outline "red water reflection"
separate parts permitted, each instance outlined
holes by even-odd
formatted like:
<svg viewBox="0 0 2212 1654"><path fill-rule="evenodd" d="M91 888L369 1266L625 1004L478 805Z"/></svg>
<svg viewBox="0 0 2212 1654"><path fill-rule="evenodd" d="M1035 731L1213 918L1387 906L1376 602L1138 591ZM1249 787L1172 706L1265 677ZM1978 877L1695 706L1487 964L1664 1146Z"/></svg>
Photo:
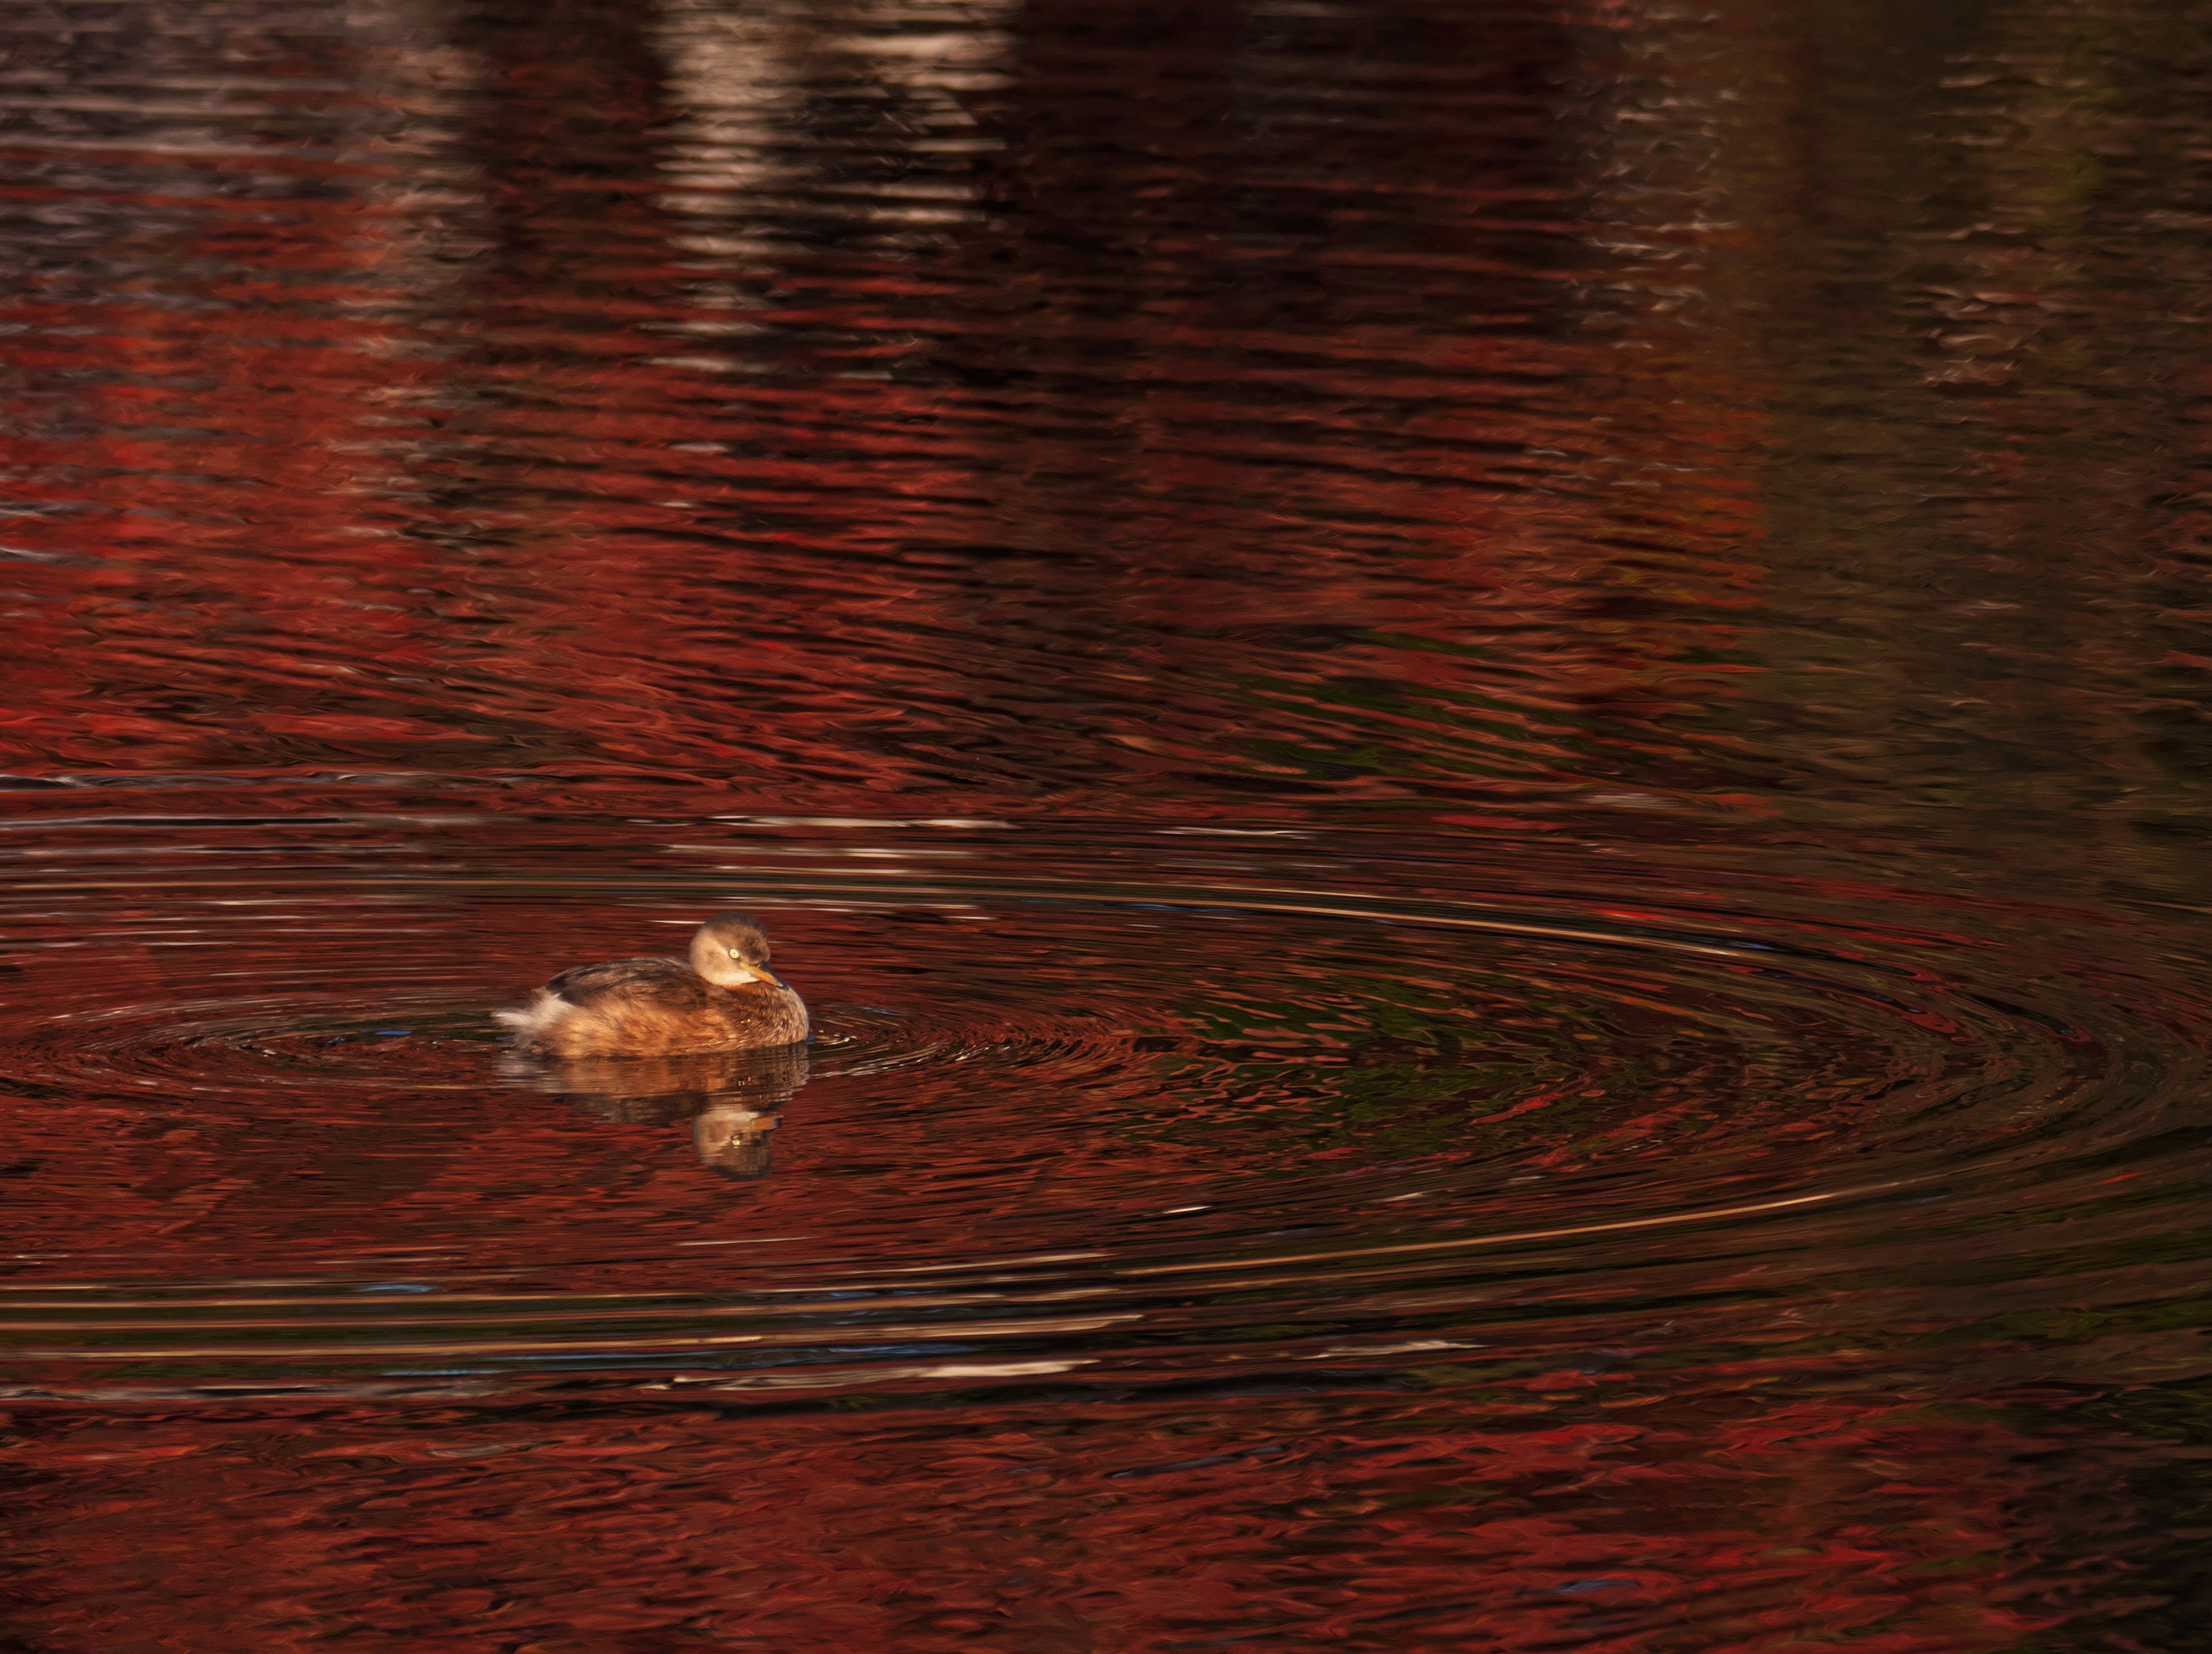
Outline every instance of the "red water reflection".
<svg viewBox="0 0 2212 1654"><path fill-rule="evenodd" d="M1655 746L1649 721L1717 674L1669 663L1725 647L1752 522L1723 484L1659 531L1711 603L1641 617L1650 536L1601 486L1547 488L1526 451L1578 439L1601 370L1624 408L1653 406L1652 388L1612 373L1617 352L1529 330L1528 312L1561 309L1565 276L1497 249L1571 244L1567 157L1515 158L1471 191L1412 121L1448 117L1387 100L1331 179L1263 186L1316 202L1315 254L1244 251L1207 227L1235 191L1294 159L1169 110L1152 140L1119 130L1123 43L1038 13L1018 65L988 30L939 74L981 153L951 168L777 91L811 86L831 25L796 14L751 70L786 129L781 196L757 205L719 155L715 108L670 110L642 17L575 6L452 26L472 86L465 115L422 116L422 65L404 57L325 66L404 88L391 108L321 99L322 118L374 118L412 143L353 152L318 175L318 198L227 198L239 176L211 162L156 235L156 291L14 307L16 372L57 399L50 431L16 431L3 453L30 510L32 675L1 762L23 774L515 776L706 786L746 804L831 810L890 791L950 813L1112 798L1131 779L1200 818L1269 796L1499 799L1575 786ZM1739 388L1669 373L1667 431L1626 436L1616 464L1708 449ZM839 222L832 158L872 142L896 179L943 177L921 228L867 215L902 198L893 178ZM1179 89L1215 84L1230 33L1188 17L1167 35ZM708 10L675 13L656 34L680 72L723 25ZM1501 130L1452 129L1506 155L1542 106L1518 90ZM1557 30L1525 21L1501 73L1538 76ZM876 95L918 101L930 76L861 58ZM1474 94L1448 119L1498 119Z"/></svg>
<svg viewBox="0 0 2212 1654"><path fill-rule="evenodd" d="M1311 1123L1249 1078L1175 1112L1157 1063L1209 1014L1267 1007L1255 956L1333 1031L1454 976L1401 942L1398 980L1225 922L1153 943L1120 920L953 942L973 914L809 912L791 923L823 1002L944 1013L943 1044L1004 1059L815 1083L740 1203L671 1126L498 1087L458 1016L722 894L786 852L714 817L1425 833L1516 895L1560 889L1515 843L1650 844L1724 832L1875 798L1849 829L1909 850L1930 795L2001 818L2033 792L1985 753L2125 744L2188 703L2118 669L2129 621L2083 655L2096 682L2039 699L2046 651L1987 696L1966 632L2023 600L1945 588L1947 631L1868 633L1934 602L1913 548L1847 537L1864 501L1810 483L1869 451L1805 339L1829 324L1791 237L1836 171L1792 145L1826 111L1812 39L1752 18L1683 26L1644 7L757 7L501 3L242 12L216 35L179 14L119 44L31 31L21 74L57 97L0 136L25 173L0 194L26 251L0 292L12 684L0 744L24 817L112 816L114 849L26 833L9 944L10 1271L36 1287L54 1260L157 1298L168 1279L360 1284L386 1267L537 1275L546 1349L651 1357L696 1335L566 1330L556 1292L710 1296L732 1278L653 1251L816 1221L883 1272L988 1256L1042 1210L1069 1254L1141 1233L1202 1178L1371 1178L1253 1209L1267 1236L1386 1233L1396 1167L1443 1161L1416 1106ZM1497 1648L2007 1650L2063 1623L2106 1577L2069 1504L2105 1486L2093 1459L2045 1460L2052 1413L1972 1411L1906 1355L1778 1369L1638 1349L1465 1381L1492 1314L1607 1288L1570 1275L1407 1308L1426 1324L1350 1377L1295 1289L1267 1281L1232 1321L1200 1289L1147 1301L1151 1390L1080 1388L1063 1305L1003 1361L888 1330L975 1382L1070 1388L774 1409L542 1378L452 1402L224 1399L203 1345L246 1321L299 1348L237 1361L240 1386L374 1329L357 1366L483 1358L483 1339L322 1304L178 1310L174 1347L99 1366L99 1303L14 1376L11 1638L37 1651L309 1647L366 1634L408 1647L611 1651L767 1640L793 1648ZM1865 1097L1940 1065L1837 1020L1791 1067L1752 1033L1649 1032L1679 1004L1652 971L1601 1022L1644 1041L1613 1067L1543 1069L1573 1018L1531 1011L1484 1079L1532 1167L1618 1163L1671 1189L1677 1144L1769 1086L1801 1106L1726 1175L1759 1191L1851 1146ZM1944 303L2009 331L1964 342L1908 405L1989 488L2027 488L2010 446L2065 424L2118 446L2076 385L1997 406L2070 263L2039 185L1996 169ZM1871 937L1905 877L1841 831L1806 855L1802 888ZM1794 1333L1799 1306L1740 1257L1708 1280L1741 1343ZM1202 861L1101 829L1065 876L1194 880ZM1841 1238L1832 1302L1892 1290L1911 1233ZM990 845L887 836L833 851L910 879ZM1945 522L1989 538L2033 536L2047 499L1973 500ZM2081 794L2174 790L2155 752L2066 771ZM1552 1197L1514 1183L1480 1217L1533 1225ZM1971 239L2025 215L2045 237L2033 257ZM2181 485L2131 457L2112 499ZM1653 1075L1631 1110L1604 1088L1632 1057ZM1898 1019L1936 1045L1961 1028L1912 1004ZM1382 875L1290 863L1282 887ZM509 825L465 843L436 811Z"/></svg>
<svg viewBox="0 0 2212 1654"><path fill-rule="evenodd" d="M921 1409L841 1418L657 1402L547 1403L507 1411L229 1403L172 1415L24 1408L9 1418L15 1554L40 1559L15 1631L58 1654L203 1645L209 1638L288 1650L366 1634L406 1646L596 1651L770 1640L789 1647L1162 1650L1256 1639L1279 1648L1796 1648L1812 1630L1888 1654L2008 1649L2064 1616L2069 1588L2007 1577L2061 1532L2061 1512L2030 1465L2033 1445L1994 1423L1948 1422L1895 1398L1762 1404L1723 1392L1675 1397L1564 1373L1477 1402L1447 1391Z"/></svg>

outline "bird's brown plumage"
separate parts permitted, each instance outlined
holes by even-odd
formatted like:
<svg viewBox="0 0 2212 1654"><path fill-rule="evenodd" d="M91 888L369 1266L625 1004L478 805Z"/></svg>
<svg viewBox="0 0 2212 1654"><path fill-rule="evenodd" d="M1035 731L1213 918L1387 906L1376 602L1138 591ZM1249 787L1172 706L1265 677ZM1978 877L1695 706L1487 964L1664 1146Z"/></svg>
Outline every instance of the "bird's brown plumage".
<svg viewBox="0 0 2212 1654"><path fill-rule="evenodd" d="M517 1047L526 1054L568 1058L617 1056L659 1056L777 1046L805 1040L811 1031L806 1009L799 997L766 968L769 948L765 931L746 915L729 915L708 922L694 937L691 963L664 957L637 957L571 968L549 980L527 1008L499 1015L523 1034Z"/></svg>

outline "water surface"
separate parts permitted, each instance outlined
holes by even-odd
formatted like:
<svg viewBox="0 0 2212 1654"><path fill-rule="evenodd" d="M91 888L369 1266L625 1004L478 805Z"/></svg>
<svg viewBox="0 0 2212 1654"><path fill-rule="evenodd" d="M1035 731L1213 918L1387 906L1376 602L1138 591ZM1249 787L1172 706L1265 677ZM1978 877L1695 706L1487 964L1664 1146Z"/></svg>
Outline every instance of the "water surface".
<svg viewBox="0 0 2212 1654"><path fill-rule="evenodd" d="M59 1L0 15L0 585L12 679L0 730L0 1307L9 1646L52 1654L358 1643L465 1651L1414 1649L2043 1651L2196 1646L2212 1416L2205 367L2212 144L2202 5L1961 4L928 3ZM764 916L820 1035L803 1057L544 1069L517 1063L489 1013L569 963L680 947L701 916L739 905Z"/></svg>

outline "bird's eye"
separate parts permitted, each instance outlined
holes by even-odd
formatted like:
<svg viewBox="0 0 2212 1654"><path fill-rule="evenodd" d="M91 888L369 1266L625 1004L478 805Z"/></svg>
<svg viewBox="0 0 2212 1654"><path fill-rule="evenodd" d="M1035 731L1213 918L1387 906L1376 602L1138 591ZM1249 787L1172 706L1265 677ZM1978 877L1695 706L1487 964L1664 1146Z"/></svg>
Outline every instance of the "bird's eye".
<svg viewBox="0 0 2212 1654"><path fill-rule="evenodd" d="M739 959L741 955L740 950L732 948L729 950L729 956L733 959Z"/></svg>

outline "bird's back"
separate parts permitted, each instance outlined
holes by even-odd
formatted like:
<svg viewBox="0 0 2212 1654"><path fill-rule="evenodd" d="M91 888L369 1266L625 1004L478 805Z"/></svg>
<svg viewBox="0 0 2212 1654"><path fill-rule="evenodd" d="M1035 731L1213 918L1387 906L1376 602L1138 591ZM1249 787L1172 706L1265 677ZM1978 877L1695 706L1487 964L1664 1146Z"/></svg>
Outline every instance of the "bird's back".
<svg viewBox="0 0 2212 1654"><path fill-rule="evenodd" d="M552 978L542 991L581 1008L602 998L653 1001L674 1009L703 1008L715 991L684 961L661 956L641 956L571 968Z"/></svg>

